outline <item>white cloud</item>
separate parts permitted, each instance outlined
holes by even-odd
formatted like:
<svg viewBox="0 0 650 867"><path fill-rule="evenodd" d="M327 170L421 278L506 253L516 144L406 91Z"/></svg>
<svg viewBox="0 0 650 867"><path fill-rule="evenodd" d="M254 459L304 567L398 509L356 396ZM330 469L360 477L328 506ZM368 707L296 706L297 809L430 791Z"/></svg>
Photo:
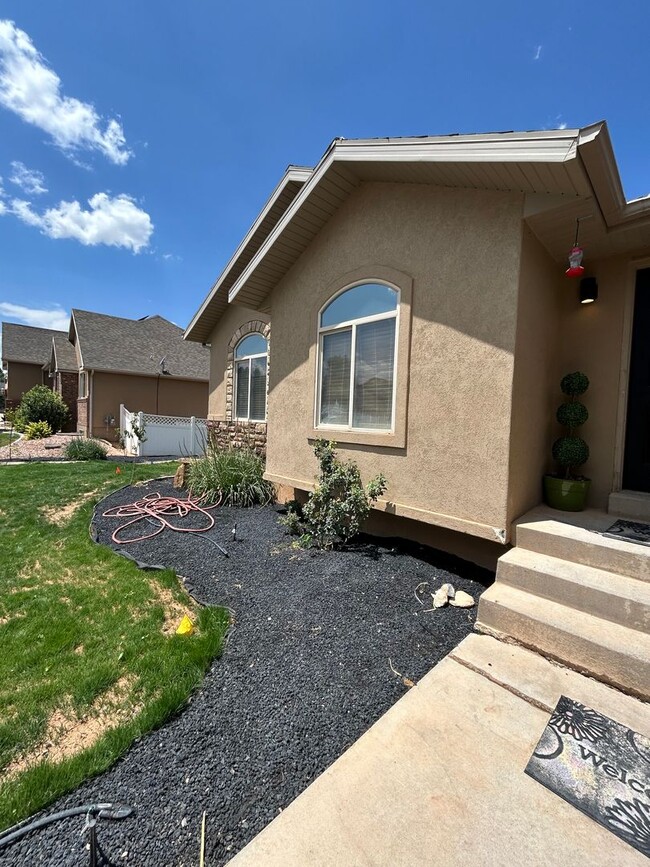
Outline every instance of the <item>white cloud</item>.
<svg viewBox="0 0 650 867"><path fill-rule="evenodd" d="M105 193L96 193L88 202L90 208L86 211L78 201L60 202L58 206L39 213L33 209L31 203L20 199L13 199L7 212L12 213L26 224L39 228L44 234L53 239L72 238L87 246L93 246L101 244L130 248L136 253L148 245L154 227L148 213L138 207L132 198L124 194L112 197Z"/></svg>
<svg viewBox="0 0 650 867"><path fill-rule="evenodd" d="M558 129L563 130L567 128L567 122L564 122L564 121L560 123L559 122Z"/></svg>
<svg viewBox="0 0 650 867"><path fill-rule="evenodd" d="M540 59L543 46L541 45L537 45L535 51L533 58L534 61L538 61Z"/></svg>
<svg viewBox="0 0 650 867"><path fill-rule="evenodd" d="M6 212L6 206L3 201L6 195L5 191L3 187L3 180L1 175L0 178L0 216Z"/></svg>
<svg viewBox="0 0 650 867"><path fill-rule="evenodd" d="M37 170L28 169L22 161L12 161L11 165L13 172L9 179L14 184L18 186L28 194L38 195L48 192L47 187L45 187L45 179L43 173Z"/></svg>
<svg viewBox="0 0 650 867"><path fill-rule="evenodd" d="M69 323L69 315L60 305L56 304L51 309L31 308L7 302L0 302L0 316L8 319L17 320L21 324L49 329L67 331Z"/></svg>
<svg viewBox="0 0 650 867"><path fill-rule="evenodd" d="M28 34L18 28L11 20L0 20L0 104L14 112L26 122L39 128L50 135L57 146L66 153L73 154L81 150L99 151L112 162L119 165L125 164L133 153L127 147L122 125L115 119L105 120L98 114L93 105L62 94L62 82L33 44Z"/></svg>
<svg viewBox="0 0 650 867"><path fill-rule="evenodd" d="M165 261L170 262L181 262L183 261L182 257L172 253L163 253L161 258Z"/></svg>

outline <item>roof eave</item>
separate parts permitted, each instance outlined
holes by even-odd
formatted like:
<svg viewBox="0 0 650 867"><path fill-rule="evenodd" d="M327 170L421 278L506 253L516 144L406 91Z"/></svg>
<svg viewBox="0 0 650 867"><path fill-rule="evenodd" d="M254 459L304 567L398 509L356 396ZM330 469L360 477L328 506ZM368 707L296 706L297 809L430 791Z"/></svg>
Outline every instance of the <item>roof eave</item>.
<svg viewBox="0 0 650 867"><path fill-rule="evenodd" d="M312 173L312 169L305 167L289 166L271 194L265 205L214 284L199 309L195 314L185 330L182 339L204 343L202 339L193 335L203 316L215 297L221 286L235 263L250 242L255 233L272 208L283 191L290 182L307 183Z"/></svg>

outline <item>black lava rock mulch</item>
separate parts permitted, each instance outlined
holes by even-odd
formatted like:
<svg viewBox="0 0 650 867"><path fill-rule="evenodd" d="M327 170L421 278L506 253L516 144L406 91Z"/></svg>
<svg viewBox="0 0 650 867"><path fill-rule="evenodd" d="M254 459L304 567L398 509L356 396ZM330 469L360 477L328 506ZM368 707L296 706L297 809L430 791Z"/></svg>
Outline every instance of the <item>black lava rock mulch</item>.
<svg viewBox="0 0 650 867"><path fill-rule="evenodd" d="M143 562L174 567L200 603L226 605L234 612L234 625L222 657L216 661L187 708L168 724L138 741L115 766L50 807L49 812L92 801L120 801L136 806L138 816L120 823L100 822L98 837L108 864L135 864L139 867L198 864L200 817L207 810L206 863L219 866L230 859L375 722L409 687L391 668L415 683L472 630L476 609L445 608L432 613L430 592L448 580L477 598L493 576L475 566L428 549L369 538L345 551L295 550L279 522L276 508L262 509L217 509L215 528L203 536L166 531L150 541L117 547ZM0 856L0 864L80 865L88 858L78 818L35 833ZM127 487L110 495L96 508L94 526L99 543L115 546L109 539L119 520L100 517L108 507L131 501L153 491L177 496L169 481L156 481L136 488ZM206 538L218 542L229 551L227 558ZM230 532L237 523L236 542Z"/></svg>

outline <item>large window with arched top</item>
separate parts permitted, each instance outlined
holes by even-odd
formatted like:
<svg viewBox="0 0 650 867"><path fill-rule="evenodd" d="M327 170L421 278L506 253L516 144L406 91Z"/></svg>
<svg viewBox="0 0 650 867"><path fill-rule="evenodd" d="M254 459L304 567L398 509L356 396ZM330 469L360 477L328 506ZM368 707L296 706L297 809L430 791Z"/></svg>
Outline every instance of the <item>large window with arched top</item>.
<svg viewBox="0 0 650 867"><path fill-rule="evenodd" d="M253 333L241 339L235 348L234 356L235 374L235 415L237 420L254 421L266 421L267 369L268 345L263 335L258 333Z"/></svg>
<svg viewBox="0 0 650 867"><path fill-rule="evenodd" d="M336 295L321 311L319 322L319 356L317 426L359 430L391 430L394 425L394 395L397 324L399 305L399 292L386 284L368 282L353 286Z"/></svg>

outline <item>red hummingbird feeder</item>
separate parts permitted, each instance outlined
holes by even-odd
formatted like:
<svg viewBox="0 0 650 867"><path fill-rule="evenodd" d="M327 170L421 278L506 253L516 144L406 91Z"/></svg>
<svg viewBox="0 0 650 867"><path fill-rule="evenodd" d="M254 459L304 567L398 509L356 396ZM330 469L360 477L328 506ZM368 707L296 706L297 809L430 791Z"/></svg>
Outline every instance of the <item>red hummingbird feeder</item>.
<svg viewBox="0 0 650 867"><path fill-rule="evenodd" d="M568 256L569 263L569 267L565 272L566 276L573 278L581 277L584 273L585 269L582 263L584 252L582 248L578 244L578 238L580 218L578 218L576 222L576 232L574 244Z"/></svg>

